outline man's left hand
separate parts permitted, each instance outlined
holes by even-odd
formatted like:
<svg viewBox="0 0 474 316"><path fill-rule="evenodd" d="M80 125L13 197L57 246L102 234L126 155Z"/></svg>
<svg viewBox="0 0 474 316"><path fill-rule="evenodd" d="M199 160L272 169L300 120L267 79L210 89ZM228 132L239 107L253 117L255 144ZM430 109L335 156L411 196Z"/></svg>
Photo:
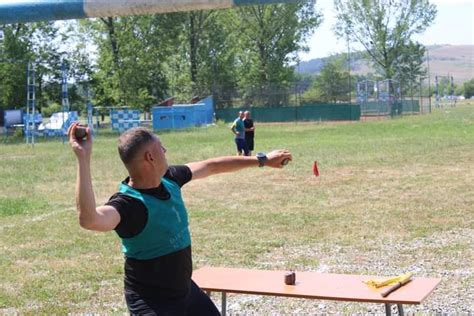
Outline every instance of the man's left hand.
<svg viewBox="0 0 474 316"><path fill-rule="evenodd" d="M284 149L279 149L281 150L275 150L267 154L268 161L265 163L265 167L266 166L274 168L283 168L286 163L284 165L283 161L287 160L290 161L292 160L292 156L290 152L288 150Z"/></svg>

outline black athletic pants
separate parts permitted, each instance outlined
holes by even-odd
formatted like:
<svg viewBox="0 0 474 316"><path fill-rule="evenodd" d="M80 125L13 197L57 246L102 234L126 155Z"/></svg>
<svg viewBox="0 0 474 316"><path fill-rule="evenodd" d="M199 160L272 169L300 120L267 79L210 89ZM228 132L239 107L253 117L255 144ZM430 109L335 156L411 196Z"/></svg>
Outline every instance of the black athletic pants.
<svg viewBox="0 0 474 316"><path fill-rule="evenodd" d="M125 296L126 302L131 315L170 316L190 316L194 315L199 316L220 316L220 314L216 307L209 297L191 280L191 287L189 293L183 298L167 300L143 297L136 293L125 290Z"/></svg>

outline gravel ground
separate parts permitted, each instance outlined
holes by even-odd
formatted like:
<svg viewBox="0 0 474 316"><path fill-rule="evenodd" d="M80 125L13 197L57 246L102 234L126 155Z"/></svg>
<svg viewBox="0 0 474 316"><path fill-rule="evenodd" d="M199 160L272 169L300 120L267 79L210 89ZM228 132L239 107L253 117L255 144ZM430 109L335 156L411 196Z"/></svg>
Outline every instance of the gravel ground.
<svg viewBox="0 0 474 316"><path fill-rule="evenodd" d="M362 247L346 246L332 246L320 243L302 247L286 247L267 254L259 259L257 269L284 270L290 266L297 271L314 271L330 273L365 274L391 276L411 271L417 276L442 278L441 282L432 294L421 305L404 305L405 314L470 315L474 315L474 229L463 229L462 230L448 231L409 241L397 240L361 240L358 244ZM283 298L267 296L243 295L230 295L227 299L227 315L310 315L333 314L385 314L384 304L336 302L317 300ZM318 267L289 264L293 262L303 262L308 256L319 259ZM216 305L220 307L220 294L214 293L212 298ZM392 306L392 313L397 314L396 306Z"/></svg>

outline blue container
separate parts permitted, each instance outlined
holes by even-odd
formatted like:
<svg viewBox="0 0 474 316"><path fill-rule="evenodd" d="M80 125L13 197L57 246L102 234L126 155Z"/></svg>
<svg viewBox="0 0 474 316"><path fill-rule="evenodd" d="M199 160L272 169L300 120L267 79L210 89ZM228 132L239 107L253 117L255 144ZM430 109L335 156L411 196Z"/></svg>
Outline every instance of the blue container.
<svg viewBox="0 0 474 316"><path fill-rule="evenodd" d="M153 124L153 130L180 129L200 126L210 124L213 122L213 114L214 114L212 97L208 97L199 103L193 104L179 104L169 107L156 106L152 108Z"/></svg>

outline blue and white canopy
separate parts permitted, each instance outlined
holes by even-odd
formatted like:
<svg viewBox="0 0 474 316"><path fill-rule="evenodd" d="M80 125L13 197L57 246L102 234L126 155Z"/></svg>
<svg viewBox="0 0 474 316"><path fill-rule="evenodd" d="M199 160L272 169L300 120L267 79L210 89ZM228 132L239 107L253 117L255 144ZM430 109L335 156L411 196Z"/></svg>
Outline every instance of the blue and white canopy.
<svg viewBox="0 0 474 316"><path fill-rule="evenodd" d="M281 3L295 2L295 0L196 0L83 0L0 0L0 24L54 20L76 19L97 17L120 16L149 14L211 9L227 8L244 5Z"/></svg>

